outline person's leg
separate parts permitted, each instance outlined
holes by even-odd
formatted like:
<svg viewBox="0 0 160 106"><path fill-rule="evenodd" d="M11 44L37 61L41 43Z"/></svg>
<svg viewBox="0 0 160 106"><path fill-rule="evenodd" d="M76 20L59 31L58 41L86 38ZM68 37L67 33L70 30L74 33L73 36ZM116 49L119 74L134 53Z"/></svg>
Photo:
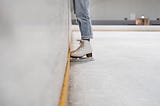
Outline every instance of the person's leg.
<svg viewBox="0 0 160 106"><path fill-rule="evenodd" d="M79 26L79 27L81 34L81 39L83 39L79 42L81 43L79 48L74 51L71 53L71 57L82 57L86 55L88 57L92 57L92 50L90 42L90 39L93 38L93 34L91 26L91 23L89 15L89 0L74 0L75 2L74 1L75 5L75 11L77 19Z"/></svg>
<svg viewBox="0 0 160 106"><path fill-rule="evenodd" d="M75 0L75 11L77 19L77 23L78 22L81 34L81 38L84 39L89 39L93 38L93 34L91 26L91 22L89 14L89 0Z"/></svg>

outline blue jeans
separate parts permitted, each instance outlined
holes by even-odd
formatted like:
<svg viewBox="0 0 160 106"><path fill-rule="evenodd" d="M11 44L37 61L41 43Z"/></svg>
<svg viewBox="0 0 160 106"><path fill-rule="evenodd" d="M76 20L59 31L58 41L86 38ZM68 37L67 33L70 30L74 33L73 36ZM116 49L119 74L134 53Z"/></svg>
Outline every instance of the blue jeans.
<svg viewBox="0 0 160 106"><path fill-rule="evenodd" d="M81 38L84 39L89 39L93 38L93 33L91 25L91 22L89 14L89 0L74 0L75 13L77 18L77 22L78 22L81 34Z"/></svg>

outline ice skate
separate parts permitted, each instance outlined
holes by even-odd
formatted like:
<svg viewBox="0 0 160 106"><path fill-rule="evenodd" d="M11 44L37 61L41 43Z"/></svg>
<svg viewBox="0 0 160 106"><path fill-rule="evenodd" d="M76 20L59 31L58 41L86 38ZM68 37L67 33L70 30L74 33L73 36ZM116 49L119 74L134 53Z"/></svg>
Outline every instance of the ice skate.
<svg viewBox="0 0 160 106"><path fill-rule="evenodd" d="M89 41L87 40L80 40L80 46L75 50L71 52L71 62L78 62L89 61L93 61L94 60L92 56L92 49Z"/></svg>

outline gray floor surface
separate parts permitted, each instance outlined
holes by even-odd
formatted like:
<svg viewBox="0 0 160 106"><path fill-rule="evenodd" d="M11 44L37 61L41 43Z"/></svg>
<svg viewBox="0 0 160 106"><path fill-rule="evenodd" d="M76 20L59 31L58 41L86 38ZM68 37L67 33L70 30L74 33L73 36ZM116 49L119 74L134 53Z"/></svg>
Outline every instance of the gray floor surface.
<svg viewBox="0 0 160 106"><path fill-rule="evenodd" d="M104 32L94 32L94 40L92 40L93 51L94 55L95 61L87 62L77 62L71 63L71 70L70 87L69 102L69 106L160 106L160 32L108 32L102 31ZM77 44L74 44L77 42L76 39L79 39L79 32L73 32L73 44L72 49L76 48Z"/></svg>

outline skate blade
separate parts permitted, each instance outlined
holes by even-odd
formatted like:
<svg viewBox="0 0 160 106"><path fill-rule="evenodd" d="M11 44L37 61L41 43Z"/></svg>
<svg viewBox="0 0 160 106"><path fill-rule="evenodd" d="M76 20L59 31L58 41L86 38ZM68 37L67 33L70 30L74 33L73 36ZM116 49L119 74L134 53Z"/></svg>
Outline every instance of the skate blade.
<svg viewBox="0 0 160 106"><path fill-rule="evenodd" d="M85 62L94 61L96 60L92 57L86 57L76 58L72 58L71 56L70 62Z"/></svg>

